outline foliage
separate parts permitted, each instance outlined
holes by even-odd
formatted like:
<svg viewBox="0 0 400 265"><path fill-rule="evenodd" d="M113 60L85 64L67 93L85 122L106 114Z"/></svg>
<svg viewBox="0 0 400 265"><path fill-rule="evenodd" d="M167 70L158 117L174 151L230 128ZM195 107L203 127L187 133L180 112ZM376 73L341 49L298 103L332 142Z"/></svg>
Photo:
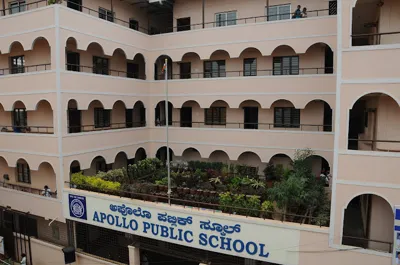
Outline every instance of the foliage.
<svg viewBox="0 0 400 265"><path fill-rule="evenodd" d="M188 168L194 171L197 169L199 169L202 171L206 171L209 169L215 170L220 172L224 165L222 162L214 162L196 161L189 161L188 164Z"/></svg>
<svg viewBox="0 0 400 265"><path fill-rule="evenodd" d="M96 176L86 176L81 173L83 172L79 172L79 173L72 174L71 179L71 184L76 185L78 189L80 188L88 190L101 191L115 191L120 190L121 184L118 182L108 181Z"/></svg>
<svg viewBox="0 0 400 265"><path fill-rule="evenodd" d="M59 2L59 0L48 0L48 5L50 5L55 4Z"/></svg>
<svg viewBox="0 0 400 265"><path fill-rule="evenodd" d="M248 197L243 194L234 194L230 192L219 193L219 199L220 209L225 212L235 213L254 216L258 215L260 208L260 200L259 196L252 195Z"/></svg>
<svg viewBox="0 0 400 265"><path fill-rule="evenodd" d="M263 217L271 219L274 211L274 206L273 202L266 200L261 205L261 209Z"/></svg>
<svg viewBox="0 0 400 265"><path fill-rule="evenodd" d="M96 177L102 178L103 180L117 182L123 183L128 181L128 176L127 171L125 168L110 170L107 172L101 172L101 171L96 174Z"/></svg>
<svg viewBox="0 0 400 265"><path fill-rule="evenodd" d="M130 181L154 180L153 182L157 179L162 179L164 176L165 167L163 165L162 161L156 158L147 158L145 159L140 161L135 164L129 165L128 168L128 177Z"/></svg>
<svg viewBox="0 0 400 265"><path fill-rule="evenodd" d="M171 161L170 164L171 168L175 170L188 170L188 162L179 160L173 160L175 161Z"/></svg>
<svg viewBox="0 0 400 265"><path fill-rule="evenodd" d="M165 177L160 180L156 180L155 183L157 185L167 186L168 184L168 179L169 178Z"/></svg>
<svg viewBox="0 0 400 265"><path fill-rule="evenodd" d="M287 212L289 213L307 216L302 219L305 223L307 218L310 223L312 219L311 217L320 212L329 204L325 190L322 182L316 179L312 172L311 166L306 158L313 154L312 150L307 149L296 151L295 158L293 162L293 170L284 172L281 182L275 182L274 186L268 190L268 199L276 202L278 208L282 210L285 220Z"/></svg>

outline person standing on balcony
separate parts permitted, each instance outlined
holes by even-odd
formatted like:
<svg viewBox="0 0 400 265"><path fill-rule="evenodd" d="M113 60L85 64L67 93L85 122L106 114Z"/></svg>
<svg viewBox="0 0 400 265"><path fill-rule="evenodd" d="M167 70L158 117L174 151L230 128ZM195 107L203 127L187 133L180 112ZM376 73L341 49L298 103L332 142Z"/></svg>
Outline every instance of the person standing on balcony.
<svg viewBox="0 0 400 265"><path fill-rule="evenodd" d="M22 253L21 256L21 258L20 265L26 265L27 264L26 261L26 254Z"/></svg>
<svg viewBox="0 0 400 265"><path fill-rule="evenodd" d="M304 7L301 15L302 18L307 18L308 17L307 13L307 9L308 8Z"/></svg>
<svg viewBox="0 0 400 265"><path fill-rule="evenodd" d="M42 192L42 195L46 197L51 197L51 192L50 188L46 185L45 184L44 189Z"/></svg>
<svg viewBox="0 0 400 265"><path fill-rule="evenodd" d="M301 6L299 5L298 5L296 10L293 14L292 18L301 18L302 16Z"/></svg>

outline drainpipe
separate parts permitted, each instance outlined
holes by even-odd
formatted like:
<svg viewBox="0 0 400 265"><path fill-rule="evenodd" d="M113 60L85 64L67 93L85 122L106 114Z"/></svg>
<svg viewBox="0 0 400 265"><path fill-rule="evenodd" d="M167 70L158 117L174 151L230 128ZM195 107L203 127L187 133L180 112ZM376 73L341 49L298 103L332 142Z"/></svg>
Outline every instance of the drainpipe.
<svg viewBox="0 0 400 265"><path fill-rule="evenodd" d="M114 19L113 3L113 2L114 1L110 0L111 6L111 12Z"/></svg>
<svg viewBox="0 0 400 265"><path fill-rule="evenodd" d="M266 0L266 11L267 19L265 20L269 21L269 0Z"/></svg>
<svg viewBox="0 0 400 265"><path fill-rule="evenodd" d="M5 17L5 11L6 13L5 8L5 0L2 0L3 10L3 14Z"/></svg>
<svg viewBox="0 0 400 265"><path fill-rule="evenodd" d="M202 3L202 26L204 30L205 27L205 0L203 0Z"/></svg>

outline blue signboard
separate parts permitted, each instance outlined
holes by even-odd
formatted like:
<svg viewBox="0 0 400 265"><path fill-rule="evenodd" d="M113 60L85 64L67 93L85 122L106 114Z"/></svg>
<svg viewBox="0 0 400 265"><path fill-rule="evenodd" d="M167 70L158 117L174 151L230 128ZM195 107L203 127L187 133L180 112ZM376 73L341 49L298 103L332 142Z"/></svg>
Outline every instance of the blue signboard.
<svg viewBox="0 0 400 265"><path fill-rule="evenodd" d="M80 196L69 194L69 206L70 216L76 218L84 220L87 220L87 213L86 202L86 198L82 196Z"/></svg>

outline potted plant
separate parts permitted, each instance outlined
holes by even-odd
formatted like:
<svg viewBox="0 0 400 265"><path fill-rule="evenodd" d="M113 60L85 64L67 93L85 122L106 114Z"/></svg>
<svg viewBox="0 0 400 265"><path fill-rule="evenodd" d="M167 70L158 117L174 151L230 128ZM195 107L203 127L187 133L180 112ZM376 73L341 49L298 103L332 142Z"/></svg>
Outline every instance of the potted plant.
<svg viewBox="0 0 400 265"><path fill-rule="evenodd" d="M185 194L189 194L190 193L190 189L186 187L183 189L184 193Z"/></svg>

